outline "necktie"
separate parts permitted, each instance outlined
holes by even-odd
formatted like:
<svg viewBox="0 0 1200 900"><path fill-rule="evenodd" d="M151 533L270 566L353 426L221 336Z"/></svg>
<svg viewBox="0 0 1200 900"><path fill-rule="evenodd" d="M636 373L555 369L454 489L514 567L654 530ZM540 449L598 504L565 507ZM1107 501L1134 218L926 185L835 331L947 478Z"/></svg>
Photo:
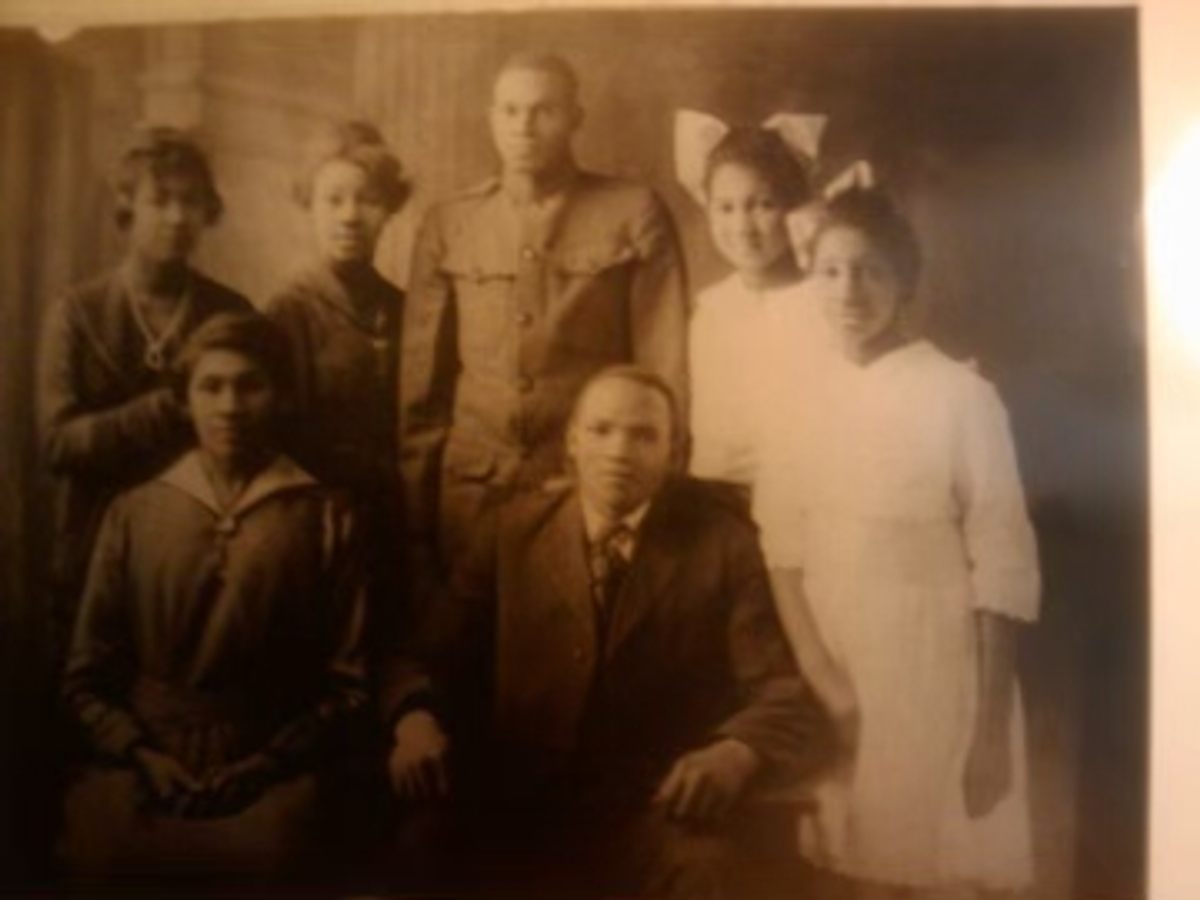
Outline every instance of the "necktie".
<svg viewBox="0 0 1200 900"><path fill-rule="evenodd" d="M594 580L594 593L598 611L602 621L606 621L624 583L628 570L634 535L632 530L621 521L604 526L592 544L592 569Z"/></svg>

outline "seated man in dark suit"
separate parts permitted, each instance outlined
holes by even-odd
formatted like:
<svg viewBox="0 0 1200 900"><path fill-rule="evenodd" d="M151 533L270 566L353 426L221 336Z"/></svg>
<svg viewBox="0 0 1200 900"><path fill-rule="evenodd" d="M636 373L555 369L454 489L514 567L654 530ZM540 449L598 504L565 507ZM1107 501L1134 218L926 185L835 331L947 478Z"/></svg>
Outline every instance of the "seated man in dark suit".
<svg viewBox="0 0 1200 900"><path fill-rule="evenodd" d="M538 886L558 898L583 885L605 895L703 898L731 896L732 831L750 787L796 777L821 761L826 745L824 719L796 669L778 622L753 526L699 483L676 477L682 444L672 392L660 378L634 366L603 370L583 387L568 427L567 446L574 484L523 497L500 508L423 631L420 666L394 666L383 680L384 712L395 729L389 769L395 791L408 800L444 798L476 848L506 865L484 868L484 879L514 878L529 897Z"/></svg>

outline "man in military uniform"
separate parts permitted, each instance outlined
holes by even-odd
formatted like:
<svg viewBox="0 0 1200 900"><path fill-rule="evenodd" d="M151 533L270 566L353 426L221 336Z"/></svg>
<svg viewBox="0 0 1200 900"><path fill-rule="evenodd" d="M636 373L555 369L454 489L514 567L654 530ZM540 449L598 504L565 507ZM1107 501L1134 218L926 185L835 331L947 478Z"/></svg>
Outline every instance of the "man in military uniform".
<svg viewBox="0 0 1200 900"><path fill-rule="evenodd" d="M520 56L503 66L494 83L490 121L501 174L431 209L416 240L404 326L401 369L401 449L411 534L418 547L438 549L441 562L449 565L462 550L481 511L495 501L543 483L562 469L562 434L572 400L591 374L614 363L637 362L664 378L682 398L686 387L686 286L678 240L664 203L646 186L578 169L570 144L583 119L574 71L557 56Z"/></svg>

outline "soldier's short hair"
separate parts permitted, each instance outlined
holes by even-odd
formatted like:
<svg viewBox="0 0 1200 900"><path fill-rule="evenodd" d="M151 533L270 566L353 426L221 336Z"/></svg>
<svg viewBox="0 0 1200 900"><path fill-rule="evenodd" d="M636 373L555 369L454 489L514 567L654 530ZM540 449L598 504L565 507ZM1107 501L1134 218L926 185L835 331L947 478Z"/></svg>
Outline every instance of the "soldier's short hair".
<svg viewBox="0 0 1200 900"><path fill-rule="evenodd" d="M553 53L522 51L509 56L497 72L496 79L506 72L516 70L543 72L559 78L564 84L568 98L573 103L579 103L579 79L574 67L563 57Z"/></svg>

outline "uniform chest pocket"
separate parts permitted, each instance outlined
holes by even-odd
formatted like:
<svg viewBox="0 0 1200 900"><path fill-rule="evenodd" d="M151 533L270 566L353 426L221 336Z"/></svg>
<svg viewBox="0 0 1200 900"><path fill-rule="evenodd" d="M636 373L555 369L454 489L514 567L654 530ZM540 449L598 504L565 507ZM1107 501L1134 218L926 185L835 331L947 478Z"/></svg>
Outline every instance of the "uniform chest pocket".
<svg viewBox="0 0 1200 900"><path fill-rule="evenodd" d="M481 286L493 283L510 281L517 276L516 261L513 254L493 243L481 243L476 245L464 246L450 246L442 262L441 271L455 282Z"/></svg>
<svg viewBox="0 0 1200 900"><path fill-rule="evenodd" d="M457 307L459 352L468 365L474 366L491 364L498 354L502 357L504 347L511 344L511 326L514 284L517 275L514 258L496 243L480 242L466 246L450 247L442 264L442 271L452 282Z"/></svg>

